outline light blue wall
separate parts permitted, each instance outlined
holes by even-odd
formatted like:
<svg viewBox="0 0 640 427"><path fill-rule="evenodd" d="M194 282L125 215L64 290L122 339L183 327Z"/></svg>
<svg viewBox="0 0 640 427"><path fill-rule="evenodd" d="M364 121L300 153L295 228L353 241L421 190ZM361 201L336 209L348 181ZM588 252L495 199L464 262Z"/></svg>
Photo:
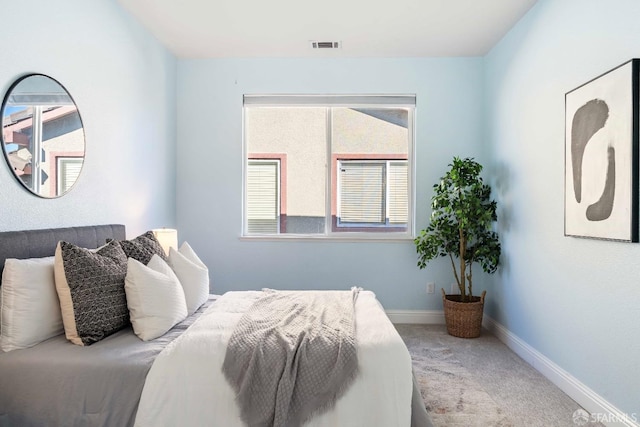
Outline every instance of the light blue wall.
<svg viewBox="0 0 640 427"><path fill-rule="evenodd" d="M460 58L455 59L324 59L180 60L178 66L178 96L177 218L181 241L187 239L210 268L213 292L269 287L283 289L344 289L352 285L359 285L374 291L387 309L441 309L441 299L436 295L426 296L426 281L433 280L439 286L450 286L452 276L449 261L436 262L424 272L416 267L415 249L412 242L358 243L327 241L256 241L240 240L242 217L242 95L254 93L415 93L417 97L417 190L418 228L426 227L431 187L445 170L453 155L468 155L482 157L482 58Z"/></svg>
<svg viewBox="0 0 640 427"><path fill-rule="evenodd" d="M72 191L63 197L51 200L37 198L24 190L14 178L2 159L0 166L0 230L10 230L107 223L125 223L131 236L148 228L175 225L175 105L176 59L112 0L75 0L55 1L21 0L2 2L2 59L0 63L0 91L2 96L16 78L30 72L47 74L61 82L75 99L85 126L86 142L86 160L81 176Z"/></svg>
<svg viewBox="0 0 640 427"><path fill-rule="evenodd" d="M495 283L495 297L490 300L488 313L517 335L625 413L640 415L640 370L637 365L640 347L640 245L563 237L564 183L564 94L582 84L633 57L640 57L640 3L636 0L541 0L485 58L485 79L487 115L487 140L493 162L491 168L498 193L503 220L500 225L505 256L505 263Z"/></svg>

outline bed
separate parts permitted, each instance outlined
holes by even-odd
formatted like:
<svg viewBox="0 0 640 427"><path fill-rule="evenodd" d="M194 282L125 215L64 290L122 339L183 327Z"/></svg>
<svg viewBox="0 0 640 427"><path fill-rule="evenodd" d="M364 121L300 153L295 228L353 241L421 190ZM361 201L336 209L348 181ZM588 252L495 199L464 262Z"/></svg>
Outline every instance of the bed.
<svg viewBox="0 0 640 427"><path fill-rule="evenodd" d="M261 297L261 291L229 292L221 297L210 296L199 309L158 338L148 341L141 341L129 326L90 346L82 347L69 343L64 334L52 337L32 347L0 354L0 426L115 426L208 425L230 427L244 425L234 402L234 393L221 372L225 350L232 330L252 304ZM359 375L331 409L316 416L303 425L310 427L333 426L431 426L411 371L409 353L372 293L362 291L355 305L356 335L358 343ZM39 258L53 255L58 241L62 240L88 248L99 248L108 239L125 239L125 228L122 224L0 233L0 270L8 258Z"/></svg>

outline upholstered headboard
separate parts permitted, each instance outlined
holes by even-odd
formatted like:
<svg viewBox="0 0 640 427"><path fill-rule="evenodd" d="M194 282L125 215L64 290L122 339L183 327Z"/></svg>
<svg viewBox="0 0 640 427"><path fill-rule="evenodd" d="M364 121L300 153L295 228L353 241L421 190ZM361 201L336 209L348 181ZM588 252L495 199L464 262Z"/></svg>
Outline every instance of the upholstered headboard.
<svg viewBox="0 0 640 427"><path fill-rule="evenodd" d="M87 248L96 248L104 244L107 239L126 239L125 225L116 224L102 225L73 227L63 228L0 232L0 275L4 266L5 259L10 258L24 259L50 256L54 255L57 243L61 240Z"/></svg>

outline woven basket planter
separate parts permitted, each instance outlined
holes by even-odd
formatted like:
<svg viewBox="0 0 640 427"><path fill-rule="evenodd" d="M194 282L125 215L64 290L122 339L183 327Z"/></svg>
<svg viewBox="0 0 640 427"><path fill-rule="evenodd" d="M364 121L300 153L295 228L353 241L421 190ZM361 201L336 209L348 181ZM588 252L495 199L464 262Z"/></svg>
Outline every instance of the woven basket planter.
<svg viewBox="0 0 640 427"><path fill-rule="evenodd" d="M475 296L471 298L471 302L460 302L460 295L445 295L444 289L442 290L445 319L448 333L453 336L463 338L474 338L479 336L481 331L484 302L486 291L484 291L480 297Z"/></svg>

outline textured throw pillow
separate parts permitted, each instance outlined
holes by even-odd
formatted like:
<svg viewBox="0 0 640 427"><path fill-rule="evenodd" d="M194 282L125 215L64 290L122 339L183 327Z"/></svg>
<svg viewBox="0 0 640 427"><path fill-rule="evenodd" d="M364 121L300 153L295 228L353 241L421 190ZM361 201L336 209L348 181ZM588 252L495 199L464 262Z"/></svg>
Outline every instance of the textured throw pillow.
<svg viewBox="0 0 640 427"><path fill-rule="evenodd" d="M6 259L2 277L0 304L0 347L4 352L31 347L49 338L64 333L59 301L56 291L54 279L54 256L45 258L17 259Z"/></svg>
<svg viewBox="0 0 640 427"><path fill-rule="evenodd" d="M152 231L148 231L132 240L122 240L118 241L125 253L127 257L133 258L145 265L147 265L153 255L157 253L165 262L167 259L165 252Z"/></svg>
<svg viewBox="0 0 640 427"><path fill-rule="evenodd" d="M67 339L78 345L90 345L114 333L129 324L129 316L124 287L127 265L127 257L118 242L112 241L95 252L66 242L59 242L55 256L55 284L60 303L64 328Z"/></svg>
<svg viewBox="0 0 640 427"><path fill-rule="evenodd" d="M128 266L125 281L125 289L130 316L130 320L136 335L141 339L145 341L151 340L163 335L176 324L187 317L187 309L184 292L178 278L169 266L158 255L154 255L146 266L132 258L128 258Z"/></svg>
<svg viewBox="0 0 640 427"><path fill-rule="evenodd" d="M188 314L191 315L208 299L209 289L209 282L208 269L205 265L199 258L186 241L177 251L171 247L169 254L168 262L180 281L183 288L187 305Z"/></svg>

